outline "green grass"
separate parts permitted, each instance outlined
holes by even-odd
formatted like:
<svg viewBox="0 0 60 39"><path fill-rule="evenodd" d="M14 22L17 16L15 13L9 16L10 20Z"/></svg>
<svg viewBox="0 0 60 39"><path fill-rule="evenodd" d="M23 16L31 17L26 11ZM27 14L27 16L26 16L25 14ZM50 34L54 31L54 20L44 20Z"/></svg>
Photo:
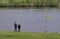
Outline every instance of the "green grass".
<svg viewBox="0 0 60 39"><path fill-rule="evenodd" d="M0 39L60 39L60 34L56 33L47 33L35 32L0 32Z"/></svg>

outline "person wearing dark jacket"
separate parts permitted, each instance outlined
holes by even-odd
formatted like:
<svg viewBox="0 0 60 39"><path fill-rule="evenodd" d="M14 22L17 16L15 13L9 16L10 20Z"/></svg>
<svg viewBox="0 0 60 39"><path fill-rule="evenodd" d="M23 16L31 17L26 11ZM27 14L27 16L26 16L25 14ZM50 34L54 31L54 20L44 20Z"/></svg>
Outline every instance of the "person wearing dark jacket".
<svg viewBox="0 0 60 39"><path fill-rule="evenodd" d="M21 24L18 24L18 32L20 32L21 26Z"/></svg>
<svg viewBox="0 0 60 39"><path fill-rule="evenodd" d="M17 30L17 23L15 21L14 26L14 32L18 31Z"/></svg>

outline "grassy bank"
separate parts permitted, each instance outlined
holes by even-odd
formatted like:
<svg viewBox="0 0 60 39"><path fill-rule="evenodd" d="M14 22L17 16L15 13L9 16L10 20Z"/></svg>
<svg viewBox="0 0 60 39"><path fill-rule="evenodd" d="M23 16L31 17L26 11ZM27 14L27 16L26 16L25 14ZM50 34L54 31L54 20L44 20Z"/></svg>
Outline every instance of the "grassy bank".
<svg viewBox="0 0 60 39"><path fill-rule="evenodd" d="M0 7L60 7L60 1L58 0L0 0Z"/></svg>
<svg viewBox="0 0 60 39"><path fill-rule="evenodd" d="M43 33L31 32L0 32L0 39L60 39L60 34L54 33Z"/></svg>

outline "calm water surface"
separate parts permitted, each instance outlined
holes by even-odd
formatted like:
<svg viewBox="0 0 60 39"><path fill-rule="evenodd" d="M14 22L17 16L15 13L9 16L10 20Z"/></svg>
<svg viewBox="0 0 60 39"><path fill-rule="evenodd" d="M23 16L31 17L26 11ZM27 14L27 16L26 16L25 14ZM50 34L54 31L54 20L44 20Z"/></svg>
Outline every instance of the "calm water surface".
<svg viewBox="0 0 60 39"><path fill-rule="evenodd" d="M21 24L21 31L24 32L46 32L44 31L53 32L60 32L60 9L0 9L0 31L13 31L14 29L14 24L15 20L16 22Z"/></svg>

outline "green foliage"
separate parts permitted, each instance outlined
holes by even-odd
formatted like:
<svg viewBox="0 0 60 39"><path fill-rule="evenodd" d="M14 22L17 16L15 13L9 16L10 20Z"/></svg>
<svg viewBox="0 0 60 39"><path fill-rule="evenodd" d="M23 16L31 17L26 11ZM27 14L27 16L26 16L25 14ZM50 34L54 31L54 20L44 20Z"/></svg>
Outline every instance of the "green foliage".
<svg viewBox="0 0 60 39"><path fill-rule="evenodd" d="M0 0L0 6L3 5L10 5L15 6L13 5L19 6L23 6L21 5L25 6L29 6L40 7L58 7L60 5L60 1L56 0Z"/></svg>

